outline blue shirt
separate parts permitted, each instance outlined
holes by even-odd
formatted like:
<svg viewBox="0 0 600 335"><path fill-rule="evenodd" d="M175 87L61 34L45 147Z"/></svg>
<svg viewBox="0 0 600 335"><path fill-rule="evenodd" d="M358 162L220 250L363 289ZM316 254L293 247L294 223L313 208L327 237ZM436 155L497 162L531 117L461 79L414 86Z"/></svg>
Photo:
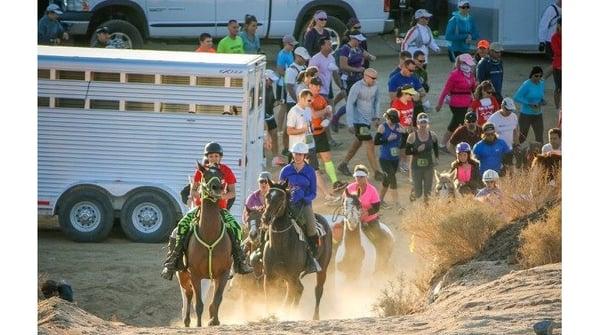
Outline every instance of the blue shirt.
<svg viewBox="0 0 600 335"><path fill-rule="evenodd" d="M400 128L399 124L395 125L394 129L390 128L387 123L383 123L384 128L383 137L387 142L382 144L380 148L380 160L393 161L399 160L400 144L403 134L397 130ZM396 140L391 141L387 141L387 139L394 132L397 136Z"/></svg>
<svg viewBox="0 0 600 335"><path fill-rule="evenodd" d="M300 171L296 171L295 166L291 163L282 168L279 178L280 182L287 181L291 191L291 204L300 204L311 205L316 196L317 189L316 174L315 170L307 162Z"/></svg>
<svg viewBox="0 0 600 335"><path fill-rule="evenodd" d="M260 50L260 41L259 37L255 34L254 39L250 39L246 31L242 31L239 35L241 38L243 42L244 52L246 54L257 54Z"/></svg>
<svg viewBox="0 0 600 335"><path fill-rule="evenodd" d="M475 43L479 38L479 32L478 32L474 21L471 15L465 16L460 15L458 11L455 11L449 21L446 28L445 38L449 43L448 50L463 52L470 52L470 45L465 42L468 34L471 34L471 38Z"/></svg>
<svg viewBox="0 0 600 335"><path fill-rule="evenodd" d="M480 175L482 175L486 170L490 169L494 170L499 173L502 167L502 159L504 155L510 153L511 150L504 140L498 138L494 142L490 143L483 140L478 141L473 148L473 153L476 158L480 161Z"/></svg>
<svg viewBox="0 0 600 335"><path fill-rule="evenodd" d="M46 45L50 44L50 40L59 38L62 39L62 36L65 31L64 27L62 25L59 21L49 19L47 14L39 20L38 25L38 44Z"/></svg>
<svg viewBox="0 0 600 335"><path fill-rule="evenodd" d="M408 77L404 76L401 72L398 72L389 79L388 84L388 92L396 92L398 88L408 84L412 85L414 89L418 91L423 87L420 81L414 74Z"/></svg>
<svg viewBox="0 0 600 335"><path fill-rule="evenodd" d="M541 105L537 110L531 108L530 104L540 104L544 97L544 80L541 80L538 84L534 84L529 78L519 87L515 94L513 98L515 102L521 105L521 113L531 115L539 115L542 113L542 109Z"/></svg>
<svg viewBox="0 0 600 335"><path fill-rule="evenodd" d="M276 66L285 70L294 62L294 56L292 52L293 51L288 51L284 49L282 49L278 52L276 60ZM284 84L284 80L282 75L278 81L278 86L283 86Z"/></svg>
<svg viewBox="0 0 600 335"><path fill-rule="evenodd" d="M503 72L503 65L502 60L493 60L489 57L483 57L479 62L476 69L477 79L479 83L485 80L490 80L496 92L500 95L502 94Z"/></svg>

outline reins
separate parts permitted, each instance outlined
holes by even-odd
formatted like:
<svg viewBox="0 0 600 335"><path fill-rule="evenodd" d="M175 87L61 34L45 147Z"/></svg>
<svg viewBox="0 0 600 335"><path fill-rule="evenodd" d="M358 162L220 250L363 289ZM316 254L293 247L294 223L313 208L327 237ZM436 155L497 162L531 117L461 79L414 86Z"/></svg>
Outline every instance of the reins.
<svg viewBox="0 0 600 335"><path fill-rule="evenodd" d="M278 218L275 218L270 222L269 227L270 232L275 233L282 233L286 232L293 227L293 223L290 222L290 225L286 228L282 230L277 230L273 227L272 223ZM272 188L269 190L276 190L280 192L284 193L286 204L287 202L287 192L284 190L277 188ZM289 219L289 213L285 213L285 215L281 217L288 217Z"/></svg>

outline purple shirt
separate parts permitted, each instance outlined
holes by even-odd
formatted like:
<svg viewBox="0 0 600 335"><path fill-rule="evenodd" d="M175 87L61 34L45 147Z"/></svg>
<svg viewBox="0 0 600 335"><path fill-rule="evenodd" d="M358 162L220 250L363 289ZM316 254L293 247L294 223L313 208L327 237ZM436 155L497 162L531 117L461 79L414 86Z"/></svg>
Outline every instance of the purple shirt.
<svg viewBox="0 0 600 335"><path fill-rule="evenodd" d="M265 205L263 201L263 198L261 194L259 189L249 195L245 203L245 205L249 210L253 210L257 208Z"/></svg>
<svg viewBox="0 0 600 335"><path fill-rule="evenodd" d="M323 85L321 87L320 93L323 95L328 95L331 82L332 78L333 71L338 70L334 57L331 53L326 57L320 52L311 57L309 62L309 66L316 66L319 71L319 77L321 80Z"/></svg>

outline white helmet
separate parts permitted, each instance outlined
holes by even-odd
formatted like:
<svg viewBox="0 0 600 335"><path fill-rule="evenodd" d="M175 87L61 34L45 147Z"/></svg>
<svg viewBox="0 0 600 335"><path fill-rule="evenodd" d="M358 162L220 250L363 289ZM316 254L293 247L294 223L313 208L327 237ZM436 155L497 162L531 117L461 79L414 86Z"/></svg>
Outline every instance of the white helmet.
<svg viewBox="0 0 600 335"><path fill-rule="evenodd" d="M497 181L499 180L499 176L497 172L495 170L489 169L483 173L482 179L484 182L489 181Z"/></svg>
<svg viewBox="0 0 600 335"><path fill-rule="evenodd" d="M309 149L307 145L308 144L306 144L302 142L299 142L295 144L294 145L291 149L292 154L293 153L308 154Z"/></svg>

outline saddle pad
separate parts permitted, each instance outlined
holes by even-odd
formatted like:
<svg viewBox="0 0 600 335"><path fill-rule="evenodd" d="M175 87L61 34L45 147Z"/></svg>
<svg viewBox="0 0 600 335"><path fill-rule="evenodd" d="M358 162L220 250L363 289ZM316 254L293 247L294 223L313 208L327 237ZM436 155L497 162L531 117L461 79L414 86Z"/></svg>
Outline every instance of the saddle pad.
<svg viewBox="0 0 600 335"><path fill-rule="evenodd" d="M304 231L297 222L296 220L292 219L292 224L295 230L299 237L300 241L306 241L306 237ZM316 227L317 235L320 238L326 235L326 232L322 225L322 224L317 221L316 222Z"/></svg>

